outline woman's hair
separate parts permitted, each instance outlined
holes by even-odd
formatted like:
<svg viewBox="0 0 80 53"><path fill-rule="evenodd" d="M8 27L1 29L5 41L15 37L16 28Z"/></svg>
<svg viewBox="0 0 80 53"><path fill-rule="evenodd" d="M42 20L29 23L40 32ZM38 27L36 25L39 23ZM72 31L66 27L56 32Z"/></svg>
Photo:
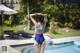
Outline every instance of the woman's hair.
<svg viewBox="0 0 80 53"><path fill-rule="evenodd" d="M36 15L36 21L42 23L44 23L44 16L40 15Z"/></svg>

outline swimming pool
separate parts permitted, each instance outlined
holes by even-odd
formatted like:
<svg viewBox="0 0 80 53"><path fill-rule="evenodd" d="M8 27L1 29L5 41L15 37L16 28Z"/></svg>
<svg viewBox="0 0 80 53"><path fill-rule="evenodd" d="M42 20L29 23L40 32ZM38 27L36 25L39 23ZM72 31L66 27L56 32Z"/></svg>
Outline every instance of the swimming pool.
<svg viewBox="0 0 80 53"><path fill-rule="evenodd" d="M80 50L76 50L75 47L74 43L72 42L65 42L67 43L62 43L50 45L46 44L45 50L44 53L80 53ZM22 49L22 53L35 53L35 48L31 45L27 46L26 47ZM79 49L80 49L80 48L79 47Z"/></svg>

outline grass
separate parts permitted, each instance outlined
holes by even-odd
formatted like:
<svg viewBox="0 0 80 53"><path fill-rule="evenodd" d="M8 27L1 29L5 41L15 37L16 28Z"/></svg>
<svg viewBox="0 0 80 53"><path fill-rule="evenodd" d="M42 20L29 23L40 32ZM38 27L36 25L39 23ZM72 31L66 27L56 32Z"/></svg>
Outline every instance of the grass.
<svg viewBox="0 0 80 53"><path fill-rule="evenodd" d="M55 34L48 32L46 33L49 33L52 38L60 38L67 37L80 36L80 30L76 30L65 28L63 28L57 31L59 32L56 34ZM17 31L24 30L24 27L26 26L22 25L17 25L19 26L9 27L5 26L4 25L3 30L14 30L16 32ZM34 33L34 31L32 30L28 30L26 29L25 31L30 33ZM70 31L66 32L66 29ZM1 29L1 26L0 28ZM0 31L1 33L1 30Z"/></svg>
<svg viewBox="0 0 80 53"><path fill-rule="evenodd" d="M11 27L3 26L3 31L6 30L11 30L15 31L24 30L23 28L25 27L23 25L19 25L17 26ZM0 33L1 31L1 26L0 28Z"/></svg>
<svg viewBox="0 0 80 53"><path fill-rule="evenodd" d="M60 38L67 37L80 36L80 30L72 30L68 32L62 31L57 33L59 34L56 34L48 33L52 36L50 37L56 38Z"/></svg>

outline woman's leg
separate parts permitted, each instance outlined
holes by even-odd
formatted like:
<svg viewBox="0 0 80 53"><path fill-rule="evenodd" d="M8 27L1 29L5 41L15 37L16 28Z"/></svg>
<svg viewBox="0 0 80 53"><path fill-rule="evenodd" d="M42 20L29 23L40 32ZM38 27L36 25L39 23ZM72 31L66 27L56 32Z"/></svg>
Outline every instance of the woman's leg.
<svg viewBox="0 0 80 53"><path fill-rule="evenodd" d="M41 48L40 53L44 53L45 45L45 41L41 44Z"/></svg>
<svg viewBox="0 0 80 53"><path fill-rule="evenodd" d="M40 53L40 48L38 43L36 42L35 41L34 46L36 49L36 53Z"/></svg>

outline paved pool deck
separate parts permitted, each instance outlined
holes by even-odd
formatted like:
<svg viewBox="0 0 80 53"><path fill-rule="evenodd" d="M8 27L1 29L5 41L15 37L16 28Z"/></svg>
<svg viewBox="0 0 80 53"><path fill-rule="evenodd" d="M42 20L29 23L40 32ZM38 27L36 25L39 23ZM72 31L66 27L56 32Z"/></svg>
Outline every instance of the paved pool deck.
<svg viewBox="0 0 80 53"><path fill-rule="evenodd" d="M13 45L19 45L26 44L30 44L34 43L34 39L32 38L28 39L24 39L20 40L16 39L18 40L0 40L0 43L2 43L6 44L10 46ZM80 36L77 36L73 37L68 37L60 38L52 39L53 43L57 43L70 42L71 41L80 40Z"/></svg>
<svg viewBox="0 0 80 53"><path fill-rule="evenodd" d="M21 53L21 52L17 50L12 47L9 46L13 46L18 45L30 44L34 43L34 38L30 38L32 39L25 39L19 40L21 39L17 40L19 39L15 40L0 40L0 53L3 53L1 49L3 45L4 46L7 46L8 50L7 49L6 53ZM77 37L66 37L62 38L52 39L53 43L61 43L73 41L80 40L80 36L75 36Z"/></svg>

